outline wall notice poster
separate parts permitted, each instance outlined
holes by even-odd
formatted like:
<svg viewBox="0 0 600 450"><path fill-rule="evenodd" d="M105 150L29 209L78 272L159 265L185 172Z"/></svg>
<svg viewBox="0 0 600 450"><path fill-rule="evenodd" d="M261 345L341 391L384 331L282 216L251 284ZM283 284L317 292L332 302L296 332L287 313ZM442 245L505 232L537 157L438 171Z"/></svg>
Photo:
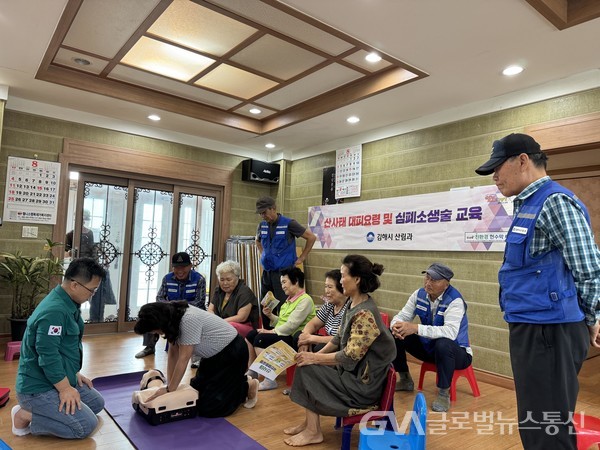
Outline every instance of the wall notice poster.
<svg viewBox="0 0 600 450"><path fill-rule="evenodd" d="M336 199L335 196L335 180L336 174L335 167L323 167L323 175L322 198L322 205L335 204L344 202L344 198Z"/></svg>
<svg viewBox="0 0 600 450"><path fill-rule="evenodd" d="M311 230L318 237L314 248L335 249L465 251L503 251L506 235L512 221L513 209L512 198L503 197L495 185L437 193L391 198L335 205L311 206L308 211L308 223Z"/></svg>
<svg viewBox="0 0 600 450"><path fill-rule="evenodd" d="M55 224L57 213L57 200L59 191L60 169L60 163L15 157L9 157L8 161L4 205L4 221L46 224Z"/></svg>
<svg viewBox="0 0 600 450"><path fill-rule="evenodd" d="M341 149L336 151L335 182L335 198L338 199L360 196L361 188L362 145L358 145Z"/></svg>

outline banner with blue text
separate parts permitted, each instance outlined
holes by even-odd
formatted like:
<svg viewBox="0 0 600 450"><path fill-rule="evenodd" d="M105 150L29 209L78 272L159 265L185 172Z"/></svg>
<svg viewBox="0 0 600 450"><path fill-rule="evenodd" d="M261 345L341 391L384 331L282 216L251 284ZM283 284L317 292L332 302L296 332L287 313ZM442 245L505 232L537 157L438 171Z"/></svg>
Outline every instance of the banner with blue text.
<svg viewBox="0 0 600 450"><path fill-rule="evenodd" d="M494 185L436 193L339 204L310 207L308 211L308 225L317 238L314 248L331 249L386 250L478 251L503 251L506 234L512 221L513 209L512 198L505 198Z"/></svg>

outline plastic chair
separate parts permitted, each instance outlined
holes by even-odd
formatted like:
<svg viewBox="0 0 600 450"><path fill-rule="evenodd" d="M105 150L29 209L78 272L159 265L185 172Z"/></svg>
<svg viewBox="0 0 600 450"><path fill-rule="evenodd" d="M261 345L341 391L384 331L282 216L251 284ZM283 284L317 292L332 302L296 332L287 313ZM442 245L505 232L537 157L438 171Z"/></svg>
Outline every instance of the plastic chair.
<svg viewBox="0 0 600 450"><path fill-rule="evenodd" d="M450 401L456 401L456 386L457 380L461 377L467 378L471 388L474 397L480 397L480 392L472 365L470 365L465 369L455 370L453 376L450 389ZM422 390L425 373L429 371L436 373L436 384L437 382L437 370L434 363L427 362L423 362L421 366L420 376L419 377L418 390Z"/></svg>
<svg viewBox="0 0 600 450"><path fill-rule="evenodd" d="M384 388L380 402L379 411L386 413L393 412L393 404L396 379L396 372L391 364L387 374L386 384ZM338 429L343 426L341 450L350 450L351 433L354 425L361 422L365 414L355 415L356 416L338 417L336 419L335 428ZM387 423L386 428L392 430L394 426L390 423L388 415L380 415L370 412L369 414L370 420L386 419Z"/></svg>
<svg viewBox="0 0 600 450"><path fill-rule="evenodd" d="M573 416L573 422L575 426L577 437L577 444L578 450L588 450L590 446L596 444L600 445L600 419L592 416L576 413Z"/></svg>
<svg viewBox="0 0 600 450"><path fill-rule="evenodd" d="M380 311L380 315L384 324L388 329L390 325L389 315L387 313L381 312Z"/></svg>
<svg viewBox="0 0 600 450"><path fill-rule="evenodd" d="M358 450L372 450L397 449L424 450L426 447L426 430L427 408L425 397L423 393L418 393L414 400L412 417L408 434L398 434L394 431L384 430L382 435L380 431L379 433L375 434L373 429L366 428L361 428L359 442Z"/></svg>
<svg viewBox="0 0 600 450"><path fill-rule="evenodd" d="M21 342L22 341L11 341L6 344L5 358L5 361L9 361L13 360L15 354L20 354Z"/></svg>
<svg viewBox="0 0 600 450"><path fill-rule="evenodd" d="M295 374L296 364L294 364L294 365L287 368L286 371L286 384L287 386L291 386L293 383L294 376Z"/></svg>

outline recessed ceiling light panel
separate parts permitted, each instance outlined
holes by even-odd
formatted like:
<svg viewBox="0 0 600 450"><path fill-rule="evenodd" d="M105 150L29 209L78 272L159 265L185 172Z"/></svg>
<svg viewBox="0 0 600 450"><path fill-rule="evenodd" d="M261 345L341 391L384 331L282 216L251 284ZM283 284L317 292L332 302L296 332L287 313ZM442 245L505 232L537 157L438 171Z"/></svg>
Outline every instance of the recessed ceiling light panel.
<svg viewBox="0 0 600 450"><path fill-rule="evenodd" d="M360 118L356 116L351 116L346 119L346 120L348 123L353 124L358 123L360 120Z"/></svg>
<svg viewBox="0 0 600 450"><path fill-rule="evenodd" d="M272 149L276 147L275 144L271 143L267 143L266 145L265 143L265 147L269 149Z"/></svg>
<svg viewBox="0 0 600 450"><path fill-rule="evenodd" d="M147 118L153 121L160 121L161 119L161 117L155 114L152 114L147 117Z"/></svg>
<svg viewBox="0 0 600 450"><path fill-rule="evenodd" d="M92 63L88 60L84 58L78 57L74 58L73 57L73 62L74 62L79 65L83 66L87 66L91 64Z"/></svg>
<svg viewBox="0 0 600 450"><path fill-rule="evenodd" d="M252 108L248 111L252 114L255 114L256 115L261 113L263 111L258 108L254 108L256 107Z"/></svg>
<svg viewBox="0 0 600 450"><path fill-rule="evenodd" d="M375 63L376 63L382 60L381 56L376 53L372 52L365 57L365 58L368 62Z"/></svg>
<svg viewBox="0 0 600 450"><path fill-rule="evenodd" d="M513 76L521 73L525 69L521 66L517 65L513 65L506 67L502 72L503 75L508 76Z"/></svg>

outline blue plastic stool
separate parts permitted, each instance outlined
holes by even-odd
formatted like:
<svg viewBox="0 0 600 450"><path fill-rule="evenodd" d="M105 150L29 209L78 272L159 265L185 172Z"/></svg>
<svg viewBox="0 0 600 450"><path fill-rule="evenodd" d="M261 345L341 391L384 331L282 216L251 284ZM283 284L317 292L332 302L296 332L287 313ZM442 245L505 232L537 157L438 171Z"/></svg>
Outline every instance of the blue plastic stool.
<svg viewBox="0 0 600 450"><path fill-rule="evenodd" d="M382 430L376 430L372 428L361 428L359 440L358 450L374 450L397 449L424 450L426 442L426 429L427 407L424 395L423 393L418 393L413 404L413 416L408 434L398 434L394 431Z"/></svg>
<svg viewBox="0 0 600 450"><path fill-rule="evenodd" d="M0 450L12 450L10 446L8 446L1 438L0 440Z"/></svg>

